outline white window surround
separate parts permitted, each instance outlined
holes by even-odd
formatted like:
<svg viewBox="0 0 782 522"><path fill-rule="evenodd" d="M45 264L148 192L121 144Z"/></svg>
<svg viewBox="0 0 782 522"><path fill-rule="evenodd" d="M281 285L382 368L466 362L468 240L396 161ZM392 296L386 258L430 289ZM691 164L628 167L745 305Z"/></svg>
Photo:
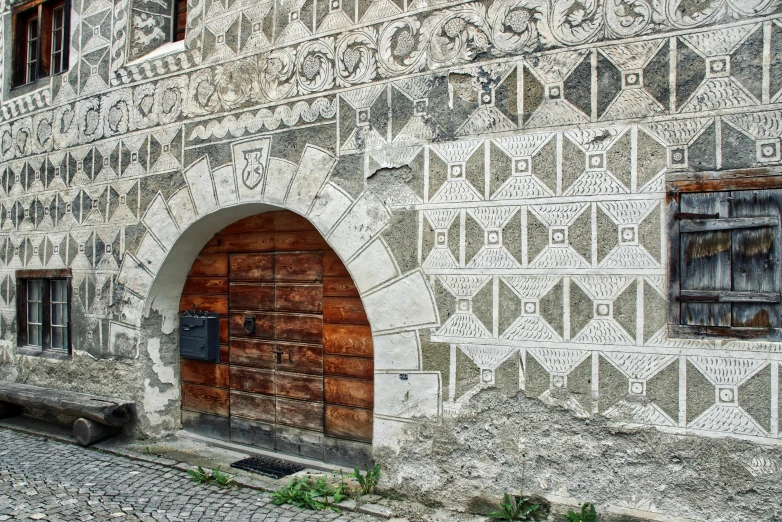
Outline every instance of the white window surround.
<svg viewBox="0 0 782 522"><path fill-rule="evenodd" d="M154 59L160 58L168 55L183 52L186 50L184 41L169 42L161 45L149 53L127 63L126 66L136 65L137 64Z"/></svg>

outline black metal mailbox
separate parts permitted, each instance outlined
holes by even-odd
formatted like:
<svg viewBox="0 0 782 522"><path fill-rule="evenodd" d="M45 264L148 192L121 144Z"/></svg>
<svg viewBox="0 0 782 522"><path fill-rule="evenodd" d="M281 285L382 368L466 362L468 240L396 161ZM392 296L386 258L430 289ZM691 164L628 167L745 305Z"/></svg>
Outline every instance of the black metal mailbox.
<svg viewBox="0 0 782 522"><path fill-rule="evenodd" d="M220 362L219 314L207 312L200 312L196 314L185 312L180 316L180 357L188 359L216 362Z"/></svg>

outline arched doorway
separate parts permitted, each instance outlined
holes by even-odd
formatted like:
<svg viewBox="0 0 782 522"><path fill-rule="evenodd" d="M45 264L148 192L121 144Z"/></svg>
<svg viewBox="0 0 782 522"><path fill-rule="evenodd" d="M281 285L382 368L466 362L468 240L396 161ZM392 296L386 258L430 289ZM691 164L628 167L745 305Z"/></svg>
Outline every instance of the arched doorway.
<svg viewBox="0 0 782 522"><path fill-rule="evenodd" d="M221 356L219 364L181 359L182 422L185 429L199 434L279 452L298 455L334 463L351 465L371 461L373 413L373 347L371 330L357 290L345 266L316 229L307 220L290 211L280 210L254 215L227 226L206 243L190 269L180 300L180 312L193 307L220 313ZM253 327L245 328L245 319L249 319Z"/></svg>

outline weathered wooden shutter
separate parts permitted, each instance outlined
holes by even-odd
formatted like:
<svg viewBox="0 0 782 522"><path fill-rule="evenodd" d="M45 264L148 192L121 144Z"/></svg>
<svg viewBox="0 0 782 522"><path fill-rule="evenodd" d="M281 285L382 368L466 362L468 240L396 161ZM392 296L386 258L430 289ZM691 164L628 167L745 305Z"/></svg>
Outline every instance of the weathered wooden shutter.
<svg viewBox="0 0 782 522"><path fill-rule="evenodd" d="M780 214L782 210L782 189L687 193L679 195L679 207L673 216L672 247L679 254L672 256L672 280L673 316L678 315L678 324L684 328L673 328L672 333L718 334L728 337L751 338L779 335L774 329L782 327L782 305L780 297Z"/></svg>

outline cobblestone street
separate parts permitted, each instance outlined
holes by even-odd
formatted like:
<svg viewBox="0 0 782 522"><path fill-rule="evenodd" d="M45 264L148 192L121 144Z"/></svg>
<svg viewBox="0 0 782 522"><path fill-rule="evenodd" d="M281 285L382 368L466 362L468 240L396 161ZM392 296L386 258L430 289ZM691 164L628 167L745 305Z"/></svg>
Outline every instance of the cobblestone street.
<svg viewBox="0 0 782 522"><path fill-rule="evenodd" d="M220 488L195 484L185 472L153 463L141 462L72 445L0 429L0 520L80 520L209 521L371 521L377 519L361 514L304 511L291 506L275 506L268 494L251 489Z"/></svg>

